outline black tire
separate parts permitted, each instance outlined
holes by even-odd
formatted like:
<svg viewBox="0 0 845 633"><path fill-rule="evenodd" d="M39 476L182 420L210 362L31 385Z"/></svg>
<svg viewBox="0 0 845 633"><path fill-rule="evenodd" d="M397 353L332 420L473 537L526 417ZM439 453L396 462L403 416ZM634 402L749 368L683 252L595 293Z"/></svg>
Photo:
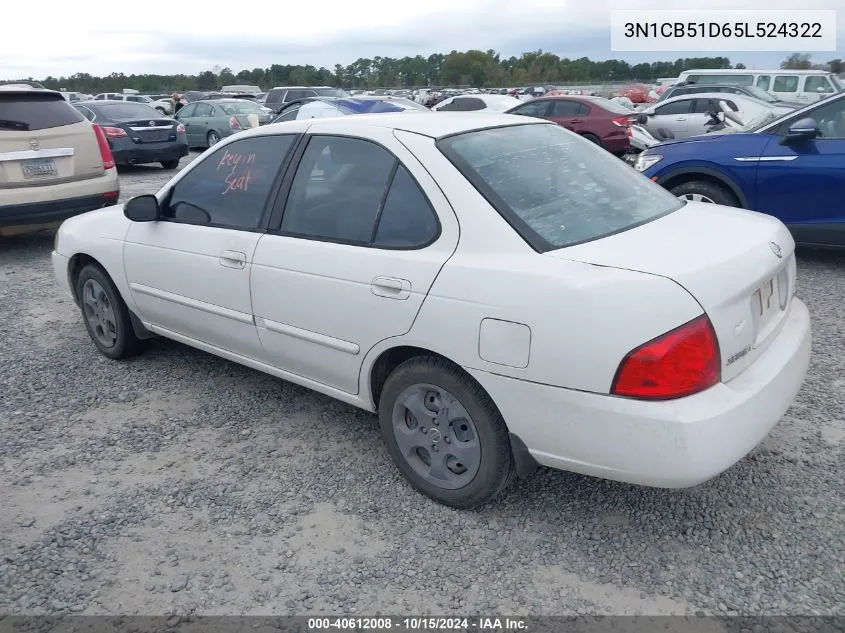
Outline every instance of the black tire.
<svg viewBox="0 0 845 633"><path fill-rule="evenodd" d="M602 146L602 142L601 142L600 138L593 134L589 133L583 133L582 137L599 146Z"/></svg>
<svg viewBox="0 0 845 633"><path fill-rule="evenodd" d="M173 159L175 160L161 161L162 168L166 170L173 170L178 168L179 164L179 159Z"/></svg>
<svg viewBox="0 0 845 633"><path fill-rule="evenodd" d="M495 404L484 390L458 367L441 358L429 356L412 358L398 366L387 378L379 399L379 419L382 437L393 460L401 472L415 489L443 505L461 509L474 508L497 497L514 481L516 474L507 427ZM393 426L393 410L402 392L416 384L426 384L441 388L453 395L468 413L477 432L481 456L477 472L469 483L457 489L447 489L429 483L415 471L399 448Z"/></svg>
<svg viewBox="0 0 845 633"><path fill-rule="evenodd" d="M672 194L680 198L685 198L685 196L700 196L709 199L701 201L728 206L739 207L739 202L733 194L726 187L707 181L688 181L673 187L669 190Z"/></svg>
<svg viewBox="0 0 845 633"><path fill-rule="evenodd" d="M98 265L88 264L81 271L76 284L76 289L84 324L92 341L99 352L111 359L122 359L134 356L141 352L143 348L143 341L136 336L132 326L129 311L118 290L110 278ZM98 337L92 326L86 313L84 288L88 280L92 280L102 288L111 307L114 315L114 331L115 337L113 345L105 345Z"/></svg>

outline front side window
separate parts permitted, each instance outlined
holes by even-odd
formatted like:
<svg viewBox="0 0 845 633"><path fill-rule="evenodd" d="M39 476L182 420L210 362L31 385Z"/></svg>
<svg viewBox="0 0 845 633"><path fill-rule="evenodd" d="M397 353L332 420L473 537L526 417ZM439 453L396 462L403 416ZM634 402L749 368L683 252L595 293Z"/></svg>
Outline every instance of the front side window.
<svg viewBox="0 0 845 633"><path fill-rule="evenodd" d="M797 76L783 75L781 76L776 76L774 81L773 92L786 93L793 93L797 92L799 80Z"/></svg>
<svg viewBox="0 0 845 633"><path fill-rule="evenodd" d="M663 188L645 178L614 156L592 143L568 132L556 125L527 124L468 132L444 138L437 142L438 148L530 245L539 251L551 250L605 237L651 221L681 208L683 203Z"/></svg>
<svg viewBox="0 0 845 633"><path fill-rule="evenodd" d="M186 118L194 116L198 104L190 104L180 109L178 113L177 118Z"/></svg>
<svg viewBox="0 0 845 633"><path fill-rule="evenodd" d="M805 80L804 92L821 93L831 93L835 91L828 81L826 77L822 76L807 76Z"/></svg>
<svg viewBox="0 0 845 633"><path fill-rule="evenodd" d="M299 112L302 106L300 105L295 105L284 110L282 114L277 117L273 122L282 122L296 120Z"/></svg>
<svg viewBox="0 0 845 633"><path fill-rule="evenodd" d="M808 115L815 119L818 125L820 135L819 139L845 139L845 99L839 99L825 104L813 111Z"/></svg>
<svg viewBox="0 0 845 633"><path fill-rule="evenodd" d="M220 148L206 157L177 183L170 193L162 215L164 219L190 223L248 230L254 230L259 227L266 202L280 168L294 142L295 135L274 135L254 137L237 141Z"/></svg>
<svg viewBox="0 0 845 633"><path fill-rule="evenodd" d="M457 104L457 111L477 111L484 110L487 106L483 100L472 97L459 97L461 98L456 98L454 103Z"/></svg>
<svg viewBox="0 0 845 633"><path fill-rule="evenodd" d="M691 105L695 101L692 99L682 99L659 107L655 110L654 114L658 116L667 115L677 115L689 113Z"/></svg>

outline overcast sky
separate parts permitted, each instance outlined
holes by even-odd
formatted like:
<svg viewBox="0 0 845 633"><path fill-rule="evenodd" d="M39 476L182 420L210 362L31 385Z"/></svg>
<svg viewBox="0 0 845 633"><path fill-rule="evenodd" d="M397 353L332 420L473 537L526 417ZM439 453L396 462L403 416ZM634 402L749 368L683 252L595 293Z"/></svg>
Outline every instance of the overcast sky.
<svg viewBox="0 0 845 633"><path fill-rule="evenodd" d="M333 67L335 63L348 64L361 57L417 55L473 48L498 50L505 57L540 48L568 58L625 59L632 63L719 54L688 52L628 53L610 51L609 10L682 8L669 0L500 0L429 0L402 2L395 0L323 0L319 2L260 0L256 3L219 1L162 3L116 2L83 12L84 4L60 0L44 0L38 3L38 20L31 18L32 3L7 1L4 7L0 43L0 78L67 76L80 71L102 76L111 73L197 73L219 65L236 71L278 63ZM778 53L723 52L733 61L760 68L776 66L792 51ZM840 12L837 27L840 53L813 53L815 63L845 56L845 12ZM745 0L742 9L791 9L796 4L785 0ZM802 7L822 9L842 8L842 0L807 0ZM738 6L733 1L714 0L688 8L729 9Z"/></svg>

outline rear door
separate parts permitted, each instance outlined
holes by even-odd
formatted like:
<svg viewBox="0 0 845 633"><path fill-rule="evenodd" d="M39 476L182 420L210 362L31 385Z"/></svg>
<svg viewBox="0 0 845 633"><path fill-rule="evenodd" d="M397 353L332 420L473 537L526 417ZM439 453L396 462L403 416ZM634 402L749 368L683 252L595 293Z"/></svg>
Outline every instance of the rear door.
<svg viewBox="0 0 845 633"><path fill-rule="evenodd" d="M555 99L552 103L547 118L567 129L576 132L581 131L588 108L578 101L565 99Z"/></svg>
<svg viewBox="0 0 845 633"><path fill-rule="evenodd" d="M649 116L646 126L650 133L656 135L657 131L661 129L669 130L677 138L684 138L689 136L689 118L692 107L695 101L695 97L691 97L667 103L656 108L653 114Z"/></svg>
<svg viewBox="0 0 845 633"><path fill-rule="evenodd" d="M261 238L254 256L251 280L252 302L260 339L272 364L289 372L348 393L358 393L360 367L368 351L384 339L408 333L435 278L458 244L458 224L451 207L425 168L388 128L371 128L369 140L348 137L348 126L321 125L321 135L311 136L295 173L288 196L280 196L269 233Z"/></svg>
<svg viewBox="0 0 845 633"><path fill-rule="evenodd" d="M98 144L90 122L58 93L11 92L0 92L0 207L7 199L11 205L12 188L49 186L58 183L102 176L104 170Z"/></svg>

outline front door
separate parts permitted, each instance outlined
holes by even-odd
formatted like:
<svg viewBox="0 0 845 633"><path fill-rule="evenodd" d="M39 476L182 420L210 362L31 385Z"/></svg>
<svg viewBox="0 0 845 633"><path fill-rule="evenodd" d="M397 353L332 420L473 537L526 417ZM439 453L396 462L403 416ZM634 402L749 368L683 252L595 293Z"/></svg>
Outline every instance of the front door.
<svg viewBox="0 0 845 633"><path fill-rule="evenodd" d="M648 116L646 127L651 134L659 139L659 129L665 129L669 131L677 138L686 138L688 135L688 121L695 98L680 99L657 107L652 115Z"/></svg>
<svg viewBox="0 0 845 633"><path fill-rule="evenodd" d="M365 354L380 341L407 333L438 273L456 248L458 229L453 210L424 168L387 128L373 128L367 132L373 140L329 135L311 135L295 174L286 203L275 210L270 233L261 238L254 256L251 280L253 307L258 333L270 363L286 371L351 394L358 393L359 375Z"/></svg>
<svg viewBox="0 0 845 633"><path fill-rule="evenodd" d="M252 358L260 358L262 349L254 326L249 283L255 249L261 236L266 202L296 135L274 135L243 139L227 145L204 158L177 181L162 201L162 219L156 222L133 223L125 241L124 262L127 280L142 319L164 333L199 342Z"/></svg>
<svg viewBox="0 0 845 633"><path fill-rule="evenodd" d="M789 227L796 239L809 243L838 243L845 246L845 206L842 201L845 190L845 100L840 99L820 105L812 111L794 117L780 126L764 150L757 167L757 197L755 209L775 216ZM820 137L782 146L781 141L789 126L797 120L811 116L818 124Z"/></svg>

